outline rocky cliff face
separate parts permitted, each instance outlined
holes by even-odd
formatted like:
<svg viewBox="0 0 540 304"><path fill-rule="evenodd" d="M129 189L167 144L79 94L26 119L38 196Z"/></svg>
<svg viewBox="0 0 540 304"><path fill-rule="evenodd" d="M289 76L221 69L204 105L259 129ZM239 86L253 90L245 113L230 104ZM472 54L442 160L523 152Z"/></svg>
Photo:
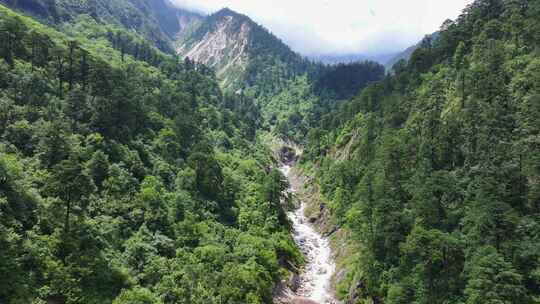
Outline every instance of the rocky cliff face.
<svg viewBox="0 0 540 304"><path fill-rule="evenodd" d="M307 63L302 57L291 50L288 46L266 29L253 21L248 17L228 9L222 9L206 18L177 42L177 51L181 56L214 68L218 77L222 83L222 87L236 90L251 87L272 87L267 89L275 93L276 79L281 79L283 82L305 72Z"/></svg>
<svg viewBox="0 0 540 304"><path fill-rule="evenodd" d="M206 65L215 69L218 77L223 80L225 86L239 80L241 75L245 70L249 59L248 50L251 32L252 28L249 21L245 20L238 20L236 16L232 15L225 15L216 20L210 25L206 25L210 30L207 31L198 39L188 36L178 46L177 51L181 56ZM200 34L196 32L192 35Z"/></svg>

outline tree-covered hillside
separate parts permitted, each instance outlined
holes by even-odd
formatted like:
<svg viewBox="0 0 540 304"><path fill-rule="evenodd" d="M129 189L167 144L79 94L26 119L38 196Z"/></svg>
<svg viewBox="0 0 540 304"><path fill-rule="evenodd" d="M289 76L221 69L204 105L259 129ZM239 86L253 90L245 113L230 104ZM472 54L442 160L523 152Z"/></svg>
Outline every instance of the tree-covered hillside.
<svg viewBox="0 0 540 304"><path fill-rule="evenodd" d="M315 65L305 58L291 50L288 46L262 26L256 23L246 16L226 8L207 17L191 34L184 37L179 43L180 54L198 62L203 63L214 68L223 79L225 84L233 90L242 89L246 87L253 88L255 93L261 95L271 95L281 88L283 81L305 73L310 69L314 69Z"/></svg>
<svg viewBox="0 0 540 304"><path fill-rule="evenodd" d="M421 47L424 42L425 41L431 43L435 40L437 40L440 32L436 32L430 35L426 35L423 40L418 43L414 45L409 47L403 51L396 55L385 63L385 68L389 71L391 72L393 66L397 63L402 60L408 61L412 55L417 49Z"/></svg>
<svg viewBox="0 0 540 304"><path fill-rule="evenodd" d="M469 304L518 303L538 303L540 299L540 29L540 1L476 0L456 21L444 23L437 41L426 41L412 55L408 63L401 62L394 66L394 75L369 86L339 109L324 115L317 127L310 130L303 161L306 169L315 173L335 225L347 230L359 249L346 258L347 273L338 284L338 293L353 303L465 303Z"/></svg>
<svg viewBox="0 0 540 304"><path fill-rule="evenodd" d="M184 62L155 50L151 60L122 51L106 37L109 28L88 17L68 27L68 36L0 6L0 85L0 274L0 303L15 303L269 303L274 284L286 274L292 262L298 266L302 259L291 238L281 205L282 191L286 186L280 173L271 169L272 161L269 151L254 137L261 115L249 99L223 95L212 72L206 67Z"/></svg>
<svg viewBox="0 0 540 304"><path fill-rule="evenodd" d="M397 62L388 76L383 66L369 61L330 66L314 63L296 53L273 34L244 15L225 9L206 17L173 7L168 0L0 0L0 37L0 275L0 304L81 304L272 303L273 290L305 262L290 233L291 227L285 212L291 197L284 194L288 186L268 146L269 136L301 143L300 169L312 177L311 200L321 196L316 208L328 231L339 244L336 293L346 304L536 304L540 302L540 21L540 0L475 0L457 20L444 22L436 39L424 39L406 61Z"/></svg>
<svg viewBox="0 0 540 304"><path fill-rule="evenodd" d="M88 15L101 24L109 24L136 32L142 36L149 42L163 51L170 53L174 52L173 44L177 36L187 31L194 25L198 24L203 17L199 14L176 8L169 0L87 0L83 1L77 0L0 0L0 2L10 7L15 8L25 13L36 17L52 26L60 25L66 22L71 22L82 14Z"/></svg>
<svg viewBox="0 0 540 304"><path fill-rule="evenodd" d="M313 62L290 49L287 45L265 28L251 20L248 16L243 15L229 9L222 9L206 18L195 30L178 42L179 55L207 65L215 70L225 90L235 92L253 99L260 108L267 123L266 127L288 138L300 140L305 136L310 120L319 112L334 108L337 101L353 96L370 82L380 80L384 75L384 67L374 62L358 62L333 66Z"/></svg>

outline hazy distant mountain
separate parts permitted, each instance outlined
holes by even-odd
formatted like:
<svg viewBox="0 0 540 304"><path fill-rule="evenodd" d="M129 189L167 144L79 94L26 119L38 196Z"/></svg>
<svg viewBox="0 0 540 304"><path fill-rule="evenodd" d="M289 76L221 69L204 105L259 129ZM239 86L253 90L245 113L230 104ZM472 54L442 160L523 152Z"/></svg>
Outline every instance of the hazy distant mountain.
<svg viewBox="0 0 540 304"><path fill-rule="evenodd" d="M410 47L409 47L394 57L386 63L385 64L386 69L389 70L398 62L403 59L407 61L415 50L419 48L419 44L417 44Z"/></svg>
<svg viewBox="0 0 540 304"><path fill-rule="evenodd" d="M133 3L140 7L143 12L147 12L157 21L161 28L171 39L176 40L178 36L182 36L194 26L200 24L205 17L201 14L176 7L168 0L152 0L148 1L142 0L129 0ZM147 10L148 7L151 10Z"/></svg>
<svg viewBox="0 0 540 304"><path fill-rule="evenodd" d="M415 50L419 48L423 40L427 38L430 39L436 40L439 36L439 32L435 32L434 34L428 35L421 41L414 45L409 47L403 51L396 55L386 62L384 64L387 71L392 69L393 66L402 59L408 61Z"/></svg>
<svg viewBox="0 0 540 304"><path fill-rule="evenodd" d="M324 54L320 55L313 55L309 56L310 59L316 62L333 65L333 64L346 63L350 63L367 60L367 56L366 56L359 54L351 54L339 55L327 54Z"/></svg>
<svg viewBox="0 0 540 304"><path fill-rule="evenodd" d="M377 62L384 65L390 60L396 56L396 53L389 54L366 55L362 54L342 54L344 55L329 54L313 55L308 57L313 61L331 65L343 63L345 64L368 60Z"/></svg>

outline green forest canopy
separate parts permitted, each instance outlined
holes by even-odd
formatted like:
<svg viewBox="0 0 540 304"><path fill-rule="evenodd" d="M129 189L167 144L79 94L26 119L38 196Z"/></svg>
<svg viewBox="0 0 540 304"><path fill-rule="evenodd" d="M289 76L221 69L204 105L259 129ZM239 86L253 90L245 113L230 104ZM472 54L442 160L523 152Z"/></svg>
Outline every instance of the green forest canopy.
<svg viewBox="0 0 540 304"><path fill-rule="evenodd" d="M275 172L263 170L271 164L270 152L254 135L260 113L248 99L223 96L210 69L188 62L184 63L147 45L142 38L115 27L100 24L84 16L66 29L67 36L0 6L0 31L2 38L0 66L0 272L6 274L0 280L0 301L8 303L40 303L44 301L62 303L261 303L270 301L273 286L288 270L282 258L299 265L301 257L290 236L279 201L285 185Z"/></svg>
<svg viewBox="0 0 540 304"><path fill-rule="evenodd" d="M402 61L393 66L393 74L363 90L360 94L324 116L309 132L303 161L305 169L313 171L328 203L335 225L347 228L360 249L349 260L347 277L338 284L340 297L348 297L352 287L363 286L358 298L389 303L537 303L540 299L540 103L540 3L536 1L511 1L479 0L470 5L458 19L444 24L437 41L425 40L407 63Z"/></svg>
<svg viewBox="0 0 540 304"><path fill-rule="evenodd" d="M45 6L49 27L0 5L0 154L0 273L9 274L0 278L0 302L23 303L270 303L274 285L303 262L291 237L281 201L286 184L281 173L271 169L274 161L261 134L273 129L274 134L296 140L305 146L301 167L315 176L335 226L345 228L358 248L337 287L338 297L389 303L537 303L540 299L540 140L540 24L540 4L536 1L477 0L455 21L444 23L437 41L424 40L408 62L400 61L386 77L381 66L371 63L323 67L290 57L287 51L275 53L265 40L269 32L259 31L264 54L249 64L245 90L240 95L222 91L212 70L188 60L182 61L167 50L168 40L148 40L152 22L133 32L113 14L109 19L74 10L68 2L32 1ZM120 9L107 11L100 0L100 12L124 13L130 1L109 1Z"/></svg>

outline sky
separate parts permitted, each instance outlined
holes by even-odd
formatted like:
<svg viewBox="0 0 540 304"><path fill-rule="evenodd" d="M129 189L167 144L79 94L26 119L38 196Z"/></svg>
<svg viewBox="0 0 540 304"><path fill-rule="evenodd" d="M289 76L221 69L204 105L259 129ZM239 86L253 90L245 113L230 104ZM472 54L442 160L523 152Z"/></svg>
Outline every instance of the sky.
<svg viewBox="0 0 540 304"><path fill-rule="evenodd" d="M211 13L225 7L247 15L260 24L264 26L298 52L308 55L334 54L332 55L355 54L373 55L395 53L417 43L427 34L435 32L446 19L456 19L471 0L311 0L171 0L179 6L205 13Z"/></svg>

